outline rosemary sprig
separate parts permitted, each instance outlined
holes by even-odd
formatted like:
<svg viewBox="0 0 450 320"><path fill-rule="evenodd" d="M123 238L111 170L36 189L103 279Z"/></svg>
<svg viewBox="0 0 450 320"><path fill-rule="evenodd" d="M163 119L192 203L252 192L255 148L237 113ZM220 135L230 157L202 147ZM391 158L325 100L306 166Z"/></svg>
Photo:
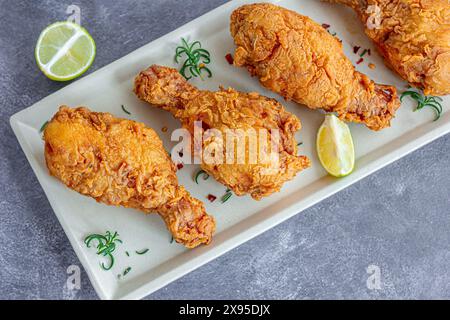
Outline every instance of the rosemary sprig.
<svg viewBox="0 0 450 320"><path fill-rule="evenodd" d="M123 243L118 237L118 233L116 232L112 235L110 231L106 231L106 235L96 234L92 234L86 237L84 241L87 247L90 248L91 246L91 242L95 240L97 241L97 255L102 255L110 258L110 263L107 267L102 261L101 265L102 269L106 270L110 270L114 264L114 258L112 254L116 247L116 242Z"/></svg>
<svg viewBox="0 0 450 320"><path fill-rule="evenodd" d="M198 181L198 177L199 179L200 175L203 175L203 180L207 180L209 178L209 174L207 173L203 170L199 170L196 174L194 179L197 185L198 183L199 185Z"/></svg>
<svg viewBox="0 0 450 320"><path fill-rule="evenodd" d="M441 116L443 110L441 102L442 102L442 98L433 96L426 96L418 92L412 90L408 90L408 91L403 92L400 98L400 101L402 101L404 97L408 96L410 97L417 102L417 105L415 111L422 109L425 107L430 107L435 111L436 115L434 121L438 120Z"/></svg>
<svg viewBox="0 0 450 320"><path fill-rule="evenodd" d="M179 60L183 54L186 55L186 59L181 67L180 72L186 80L199 76L203 81L202 72L203 70L208 74L208 78L212 76L212 72L206 66L211 61L209 52L201 47L201 43L199 41L195 41L190 44L183 38L181 38L182 44L176 48L175 58L175 62L179 64ZM186 72L191 73L187 76Z"/></svg>

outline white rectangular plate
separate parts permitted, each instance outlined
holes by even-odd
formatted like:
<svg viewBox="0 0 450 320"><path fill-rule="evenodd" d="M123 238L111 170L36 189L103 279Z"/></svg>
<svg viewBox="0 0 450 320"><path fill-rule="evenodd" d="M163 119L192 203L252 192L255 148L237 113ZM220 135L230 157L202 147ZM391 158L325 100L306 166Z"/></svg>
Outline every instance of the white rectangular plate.
<svg viewBox="0 0 450 320"><path fill-rule="evenodd" d="M64 230L99 296L104 299L141 298L246 241L410 152L448 132L450 128L450 116L447 110L438 122L433 122L434 113L430 109L413 113L413 102L404 102L390 128L375 133L360 125L350 124L357 155L357 167L351 175L338 179L328 176L321 166L315 152L315 135L324 117L320 112L315 112L304 107L283 101L276 95L262 88L256 78L251 78L246 70L229 65L223 56L234 51L234 44L229 32L229 17L233 9L249 1L234 0L226 4L99 70L75 82L11 117L11 125ZM194 84L203 89L217 90L219 85L230 86L242 91L254 91L276 98L301 119L304 128L298 133L298 141L304 142L299 151L312 159L312 167L284 186L281 192L258 202L248 197L233 197L223 205L218 201L211 203L205 199L208 193L221 196L226 188L211 179L196 185L192 178L199 166L187 165L178 172L179 181L196 197L204 201L207 211L217 219L217 231L210 245L190 250L170 241L171 237L158 215L145 215L131 209L112 207L100 204L69 189L48 174L43 155L43 142L39 130L43 123L51 117L62 104L73 106L85 105L95 111L101 111L143 122L158 131L168 151L176 143L170 141L170 132L180 125L170 114L139 101L132 92L133 80L138 72L154 63L175 67L172 53L182 37L198 40L211 52L213 77L205 81L193 80ZM355 63L360 58L351 51L354 44L372 49L373 54L356 67L377 82L396 85L401 91L407 84L387 68L369 40L365 36L360 22L354 13L342 6L326 4L316 0L285 0L274 2L308 16L317 22L331 24L330 30L342 39L346 55ZM116 251L116 263L112 271L106 272L99 267L100 258L93 249L87 249L83 241L86 234L102 232L107 230L118 231L124 243ZM125 250L132 252L149 247L150 252L142 256L134 254L127 258ZM133 270L119 281L116 276L130 265ZM122 103L131 113L130 117L121 110ZM367 67L369 61L375 63L376 69L372 70ZM450 98L445 97L444 110L448 107ZM163 126L168 126L167 134L160 131Z"/></svg>

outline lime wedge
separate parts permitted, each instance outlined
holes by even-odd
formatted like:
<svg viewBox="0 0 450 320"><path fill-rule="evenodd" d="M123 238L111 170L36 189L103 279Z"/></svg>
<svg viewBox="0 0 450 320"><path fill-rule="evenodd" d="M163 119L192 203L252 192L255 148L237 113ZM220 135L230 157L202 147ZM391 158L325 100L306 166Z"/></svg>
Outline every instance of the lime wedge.
<svg viewBox="0 0 450 320"><path fill-rule="evenodd" d="M346 123L342 121L332 114L327 114L323 123L319 129L317 136L316 147L319 158L322 165L329 174L338 177L346 176L352 172L355 164L355 155L353 142L350 130Z"/></svg>
<svg viewBox="0 0 450 320"><path fill-rule="evenodd" d="M86 30L77 24L67 21L52 24L42 31L37 42L35 50L35 56L37 64L40 69L48 78L58 81L65 81L73 79L84 73L91 65L95 57L96 51L95 42Z"/></svg>

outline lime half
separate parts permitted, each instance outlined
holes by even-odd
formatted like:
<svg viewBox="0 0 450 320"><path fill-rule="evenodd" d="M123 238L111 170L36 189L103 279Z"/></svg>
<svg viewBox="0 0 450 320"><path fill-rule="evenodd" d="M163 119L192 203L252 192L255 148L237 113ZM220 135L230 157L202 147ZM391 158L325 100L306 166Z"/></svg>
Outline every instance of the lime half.
<svg viewBox="0 0 450 320"><path fill-rule="evenodd" d="M317 152L322 165L328 173L334 176L339 177L345 176L351 173L354 167L355 161L355 155L353 142L350 130L346 123L342 121L332 114L327 114L323 123L318 132L316 144Z"/></svg>
<svg viewBox="0 0 450 320"><path fill-rule="evenodd" d="M63 22L57 22L48 26L40 35L35 50L35 56L37 64L42 72L50 79L58 81L65 81L73 79L84 73L91 65L95 57L96 51L95 43L87 30L72 22L65 21Z"/></svg>

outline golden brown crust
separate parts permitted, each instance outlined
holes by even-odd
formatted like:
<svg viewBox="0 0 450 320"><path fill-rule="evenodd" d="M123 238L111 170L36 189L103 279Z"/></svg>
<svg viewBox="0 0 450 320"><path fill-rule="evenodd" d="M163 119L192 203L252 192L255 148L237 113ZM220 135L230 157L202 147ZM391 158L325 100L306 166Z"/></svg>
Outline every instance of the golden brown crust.
<svg viewBox="0 0 450 320"><path fill-rule="evenodd" d="M110 114L93 112L83 107L73 109L62 106L45 128L44 134L46 163L50 173L72 189L82 194L92 197L98 201L110 205L129 207L148 212L159 212L175 240L189 247L194 247L202 243L209 243L215 228L214 219L207 215L201 202L191 197L185 189L178 185L175 168L156 133L142 123L116 118Z"/></svg>
<svg viewBox="0 0 450 320"><path fill-rule="evenodd" d="M226 137L228 129L254 130L259 135L259 129L265 129L269 132L268 139L270 139L270 129L279 129L281 143L278 151L279 161L273 167L267 163L253 163L247 158L243 164L211 163L202 162L202 168L220 182L224 184L238 195L250 194L254 199L259 199L280 190L283 183L293 178L297 173L310 165L309 159L304 156L297 156L297 147L294 134L301 127L300 122L295 116L285 111L282 105L275 100L264 97L256 93L242 93L229 88L214 92L199 90L188 83L175 69L154 65L140 73L135 80L135 92L140 99L169 111L177 118L181 120L183 127L189 130L193 136L194 121L202 121L204 127L200 130L214 129L218 130ZM209 140L204 138L202 151L214 143L224 145L224 141L219 139ZM258 151L257 158L261 159L264 154ZM250 151L246 143L246 156ZM226 157L224 150L223 159Z"/></svg>
<svg viewBox="0 0 450 320"><path fill-rule="evenodd" d="M347 5L355 9L366 27L366 33L375 43L388 64L393 69L412 85L424 89L424 93L428 95L443 95L450 94L450 1L445 0L333 0L330 2L339 2ZM379 7L381 11L381 23L379 27L371 30L367 28L367 20L369 16L367 9L371 4Z"/></svg>
<svg viewBox="0 0 450 320"><path fill-rule="evenodd" d="M235 52L234 65L246 67L252 75L258 76L263 86L281 95L288 100L293 100L314 109L321 108L328 112L335 112L344 120L365 123L370 129L379 130L388 126L400 104L394 87L377 85L366 76L356 71L351 63L344 55L341 43L323 28L309 18L272 4L265 3L241 6L232 13L230 27L237 48Z"/></svg>

